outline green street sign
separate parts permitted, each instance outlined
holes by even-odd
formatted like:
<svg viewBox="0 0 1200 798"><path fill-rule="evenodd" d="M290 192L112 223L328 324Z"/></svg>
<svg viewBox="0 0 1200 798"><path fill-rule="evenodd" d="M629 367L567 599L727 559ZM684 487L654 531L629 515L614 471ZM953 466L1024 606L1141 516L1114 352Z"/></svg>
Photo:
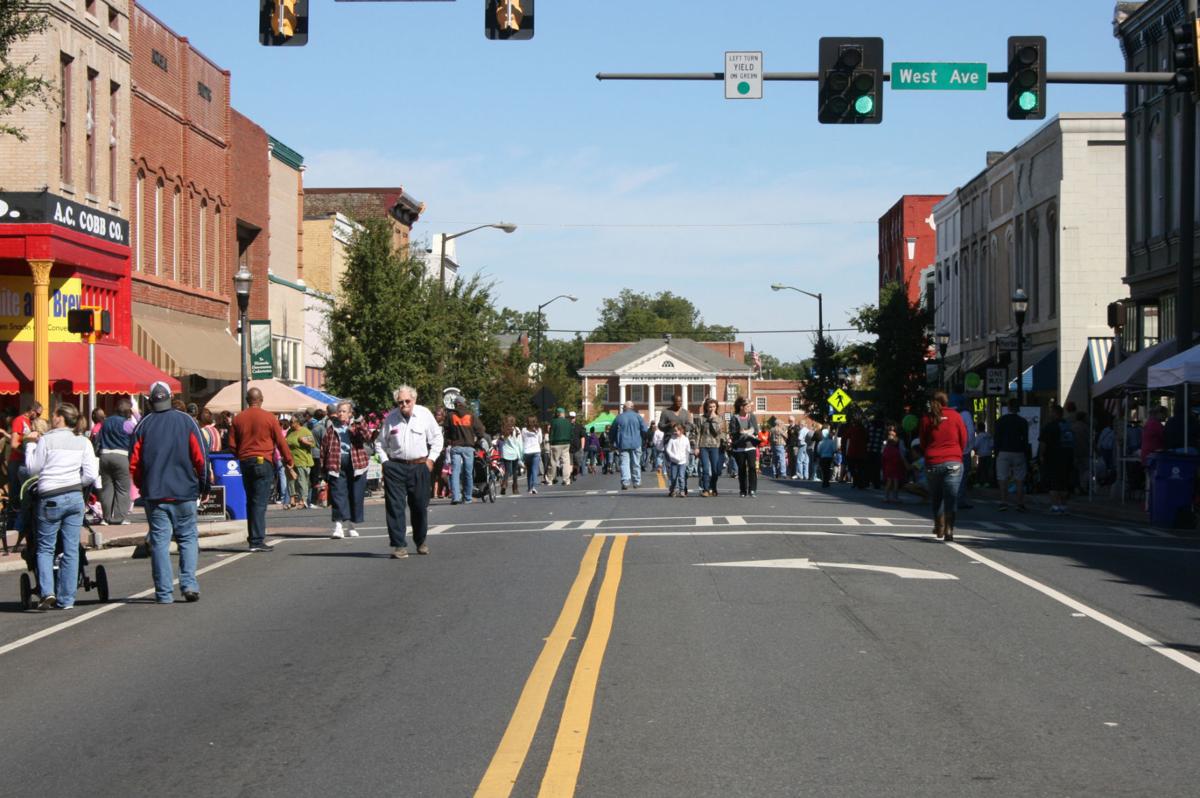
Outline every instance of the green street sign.
<svg viewBox="0 0 1200 798"><path fill-rule="evenodd" d="M987 63L925 62L893 62L891 69L891 84L893 90L958 90L985 91L987 86Z"/></svg>

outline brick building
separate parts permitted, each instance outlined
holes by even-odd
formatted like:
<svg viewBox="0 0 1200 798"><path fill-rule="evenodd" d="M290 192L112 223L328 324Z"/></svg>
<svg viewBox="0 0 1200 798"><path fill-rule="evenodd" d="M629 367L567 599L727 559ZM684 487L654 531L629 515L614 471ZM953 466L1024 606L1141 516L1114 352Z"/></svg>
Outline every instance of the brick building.
<svg viewBox="0 0 1200 798"><path fill-rule="evenodd" d="M52 104L15 111L4 120L23 130L25 141L13 136L0 137L0 352L0 394L21 395L22 405L35 393L48 400L47 387L59 399L77 402L88 389L86 347L66 329L66 311L82 306L102 307L112 315L113 331L96 349L98 394L136 393L164 374L131 353L129 187L129 152L131 61L128 0L61 0L34 6L48 17L48 29L15 45L7 56L14 63L34 62L33 70L54 84ZM44 313L49 346L44 355L49 385L35 385L35 318Z"/></svg>
<svg viewBox="0 0 1200 798"><path fill-rule="evenodd" d="M133 58L131 213L133 301L136 351L183 381L186 394L202 397L210 395L222 385L240 377L240 355L231 320L237 316L231 280L240 254L239 230L232 204L231 165L234 155L234 113L229 104L230 75L142 7L133 4L129 39ZM265 291L252 291L251 317L261 317L266 313ZM254 285L266 286L264 273Z"/></svg>
<svg viewBox="0 0 1200 798"><path fill-rule="evenodd" d="M732 412L737 396L751 396L751 368L744 363L745 347L743 342L699 342L688 339L644 339L637 342L584 343L584 366L577 372L582 379L583 417L590 420L604 411L618 411L626 400L632 400L636 410L649 419L656 418L658 412L671 405L674 396L683 395L685 408L698 412L709 395L716 398L720 413Z"/></svg>
<svg viewBox="0 0 1200 798"><path fill-rule="evenodd" d="M315 218L334 213L340 213L352 220L361 223L369 219L388 219L393 229L393 247L397 252L407 250L412 227L426 207L404 191L402 187L391 188L309 188L305 190L304 211L305 218Z"/></svg>
<svg viewBox="0 0 1200 798"><path fill-rule="evenodd" d="M880 290L889 283L900 282L906 285L910 304L917 304L921 301L923 286L921 272L933 264L936 258L937 247L936 230L934 224L933 208L946 195L904 195L878 220L878 283Z"/></svg>
<svg viewBox="0 0 1200 798"><path fill-rule="evenodd" d="M303 220L303 267L306 288L304 344L305 370L304 381L307 386L324 389L328 350L325 342L326 314L337 291L345 271L347 250L354 234L363 228L344 215L336 212Z"/></svg>

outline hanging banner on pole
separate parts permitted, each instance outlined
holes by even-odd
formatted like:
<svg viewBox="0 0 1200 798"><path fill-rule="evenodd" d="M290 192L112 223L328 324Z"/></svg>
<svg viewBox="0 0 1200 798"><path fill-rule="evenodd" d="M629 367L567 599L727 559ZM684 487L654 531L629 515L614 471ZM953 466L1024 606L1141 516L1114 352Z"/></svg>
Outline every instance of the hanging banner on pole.
<svg viewBox="0 0 1200 798"><path fill-rule="evenodd" d="M273 377L273 363L271 323L268 319L259 321L249 321L250 339L250 352L249 375L250 379L265 379Z"/></svg>

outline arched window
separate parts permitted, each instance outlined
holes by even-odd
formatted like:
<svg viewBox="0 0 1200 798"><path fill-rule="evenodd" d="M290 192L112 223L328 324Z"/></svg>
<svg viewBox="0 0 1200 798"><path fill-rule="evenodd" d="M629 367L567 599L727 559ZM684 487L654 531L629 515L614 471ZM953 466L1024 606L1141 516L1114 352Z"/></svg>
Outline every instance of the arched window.
<svg viewBox="0 0 1200 798"><path fill-rule="evenodd" d="M1028 290L1030 302L1029 311L1030 318L1036 322L1041 318L1039 246L1039 219L1035 210L1029 216L1027 223L1029 242L1027 262L1029 271L1029 285Z"/></svg>
<svg viewBox="0 0 1200 798"><path fill-rule="evenodd" d="M222 276L224 232L222 226L221 208L219 202L214 205L214 254L211 285L212 290L216 291L221 282Z"/></svg>
<svg viewBox="0 0 1200 798"><path fill-rule="evenodd" d="M162 208L164 183L161 177L156 180L154 203L154 228L153 273L157 276L161 275L162 226L163 206Z"/></svg>
<svg viewBox="0 0 1200 798"><path fill-rule="evenodd" d="M140 168L136 175L135 187L134 230L135 234L134 243L134 270L140 273L143 269L143 251L144 198L143 194L144 190L145 173Z"/></svg>
<svg viewBox="0 0 1200 798"><path fill-rule="evenodd" d="M180 227L181 193L179 186L175 186L173 195L172 218L172 278L177 282L179 278L180 244Z"/></svg>
<svg viewBox="0 0 1200 798"><path fill-rule="evenodd" d="M197 272L198 280L197 284L199 288L204 289L206 282L206 266L207 232L206 227L207 201L202 199L199 206L198 221L198 247Z"/></svg>

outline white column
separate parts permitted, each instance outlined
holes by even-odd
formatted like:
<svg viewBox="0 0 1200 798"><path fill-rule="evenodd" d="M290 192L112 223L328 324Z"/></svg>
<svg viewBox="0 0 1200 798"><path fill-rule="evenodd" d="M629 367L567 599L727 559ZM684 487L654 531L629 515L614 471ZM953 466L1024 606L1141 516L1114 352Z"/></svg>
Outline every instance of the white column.
<svg viewBox="0 0 1200 798"><path fill-rule="evenodd" d="M656 382L649 382L647 385L648 403L647 416L648 423L652 425L655 423L655 387L659 384Z"/></svg>
<svg viewBox="0 0 1200 798"><path fill-rule="evenodd" d="M620 407L623 409L626 398L626 384L623 380L619 380L618 385L618 391Z"/></svg>

